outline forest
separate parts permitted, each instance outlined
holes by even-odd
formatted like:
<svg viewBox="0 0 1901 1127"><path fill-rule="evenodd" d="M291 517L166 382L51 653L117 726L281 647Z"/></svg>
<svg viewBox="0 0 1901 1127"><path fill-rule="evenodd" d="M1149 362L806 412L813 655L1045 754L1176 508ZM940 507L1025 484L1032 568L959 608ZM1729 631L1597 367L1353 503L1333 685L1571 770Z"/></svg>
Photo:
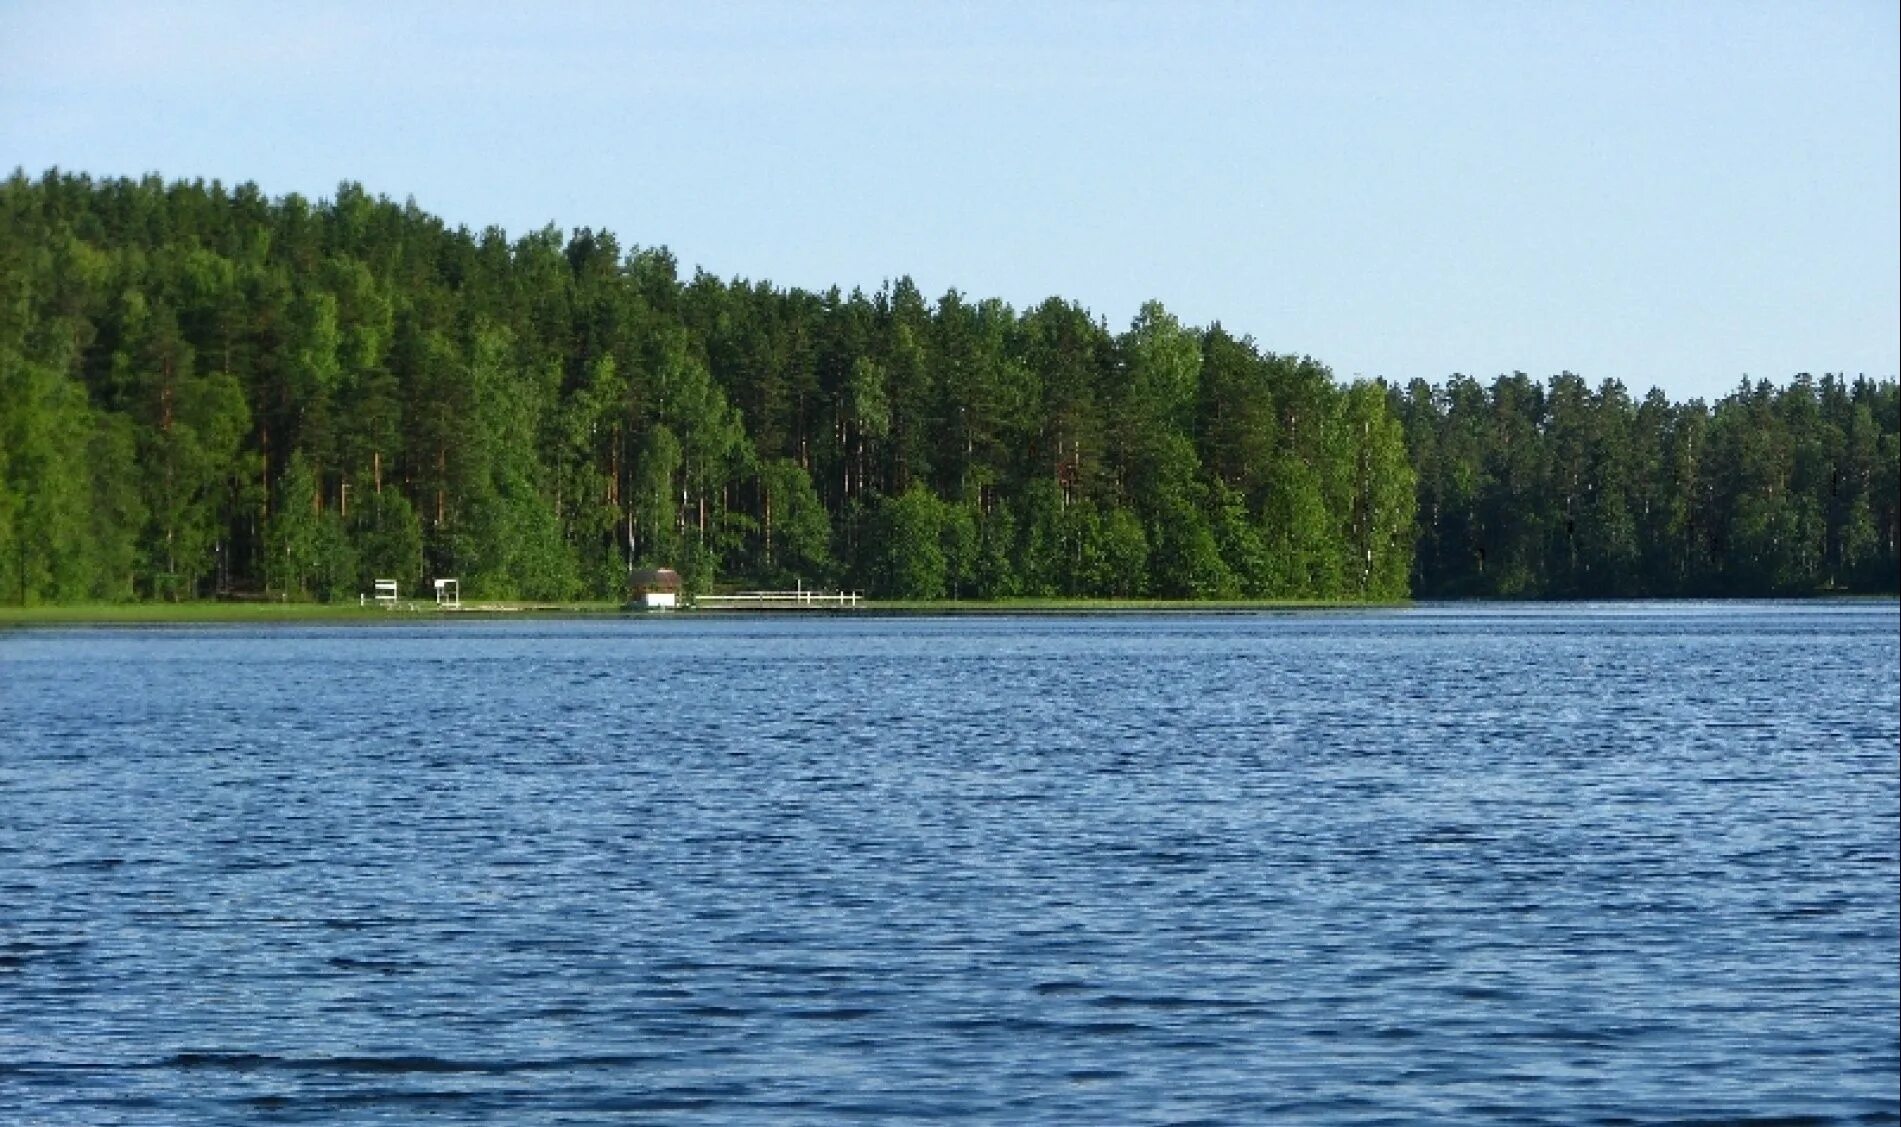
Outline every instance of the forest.
<svg viewBox="0 0 1901 1127"><path fill-rule="evenodd" d="M1315 358L1272 351L1218 324L1190 327L1152 301L1122 331L1057 296L1025 310L952 291L930 300L906 277L868 293L816 292L682 271L667 249L623 246L605 230L472 231L345 182L331 199L269 198L253 184L93 178L55 171L0 183L0 603L229 599L351 600L383 576L411 591L431 577L457 576L467 597L560 600L624 598L631 567L675 566L693 588L844 587L887 598L1123 597L1388 601L1414 597L1744 596L1897 590L1898 403L1895 379L1792 374L1780 383L1743 381L1715 405L1561 375L1343 383Z"/></svg>

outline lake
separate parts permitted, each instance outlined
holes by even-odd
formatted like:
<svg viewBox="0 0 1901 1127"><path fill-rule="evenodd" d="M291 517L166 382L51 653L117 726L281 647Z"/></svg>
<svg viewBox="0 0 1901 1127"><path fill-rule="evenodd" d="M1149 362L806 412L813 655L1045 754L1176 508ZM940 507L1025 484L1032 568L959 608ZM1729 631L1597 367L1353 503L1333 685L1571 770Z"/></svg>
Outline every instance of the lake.
<svg viewBox="0 0 1901 1127"><path fill-rule="evenodd" d="M38 630L0 633L0 1121L36 1123L595 1122L1358 1123L1901 1122L1901 864L1896 603L1435 605L1362 612L1061 617L691 617L360 626Z"/></svg>

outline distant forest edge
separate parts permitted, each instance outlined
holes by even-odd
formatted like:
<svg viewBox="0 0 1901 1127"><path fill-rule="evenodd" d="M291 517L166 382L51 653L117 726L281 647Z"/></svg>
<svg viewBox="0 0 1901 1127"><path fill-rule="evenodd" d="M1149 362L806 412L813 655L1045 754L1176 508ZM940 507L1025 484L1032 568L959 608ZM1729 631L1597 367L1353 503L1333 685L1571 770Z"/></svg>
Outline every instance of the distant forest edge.
<svg viewBox="0 0 1901 1127"><path fill-rule="evenodd" d="M1152 302L1119 334L1077 304L1053 298L1025 311L951 291L931 302L905 277L871 293L812 292L680 272L666 249L624 249L605 231L470 232L346 182L329 201L266 197L253 185L90 178L53 172L0 185L0 603L260 596L352 600L377 578L459 577L466 598L622 598L631 565L674 565L692 585L843 586L891 598L1071 596L1389 600L1413 596L1583 597L1894 592L1897 588L1897 383L1800 374L1781 385L1745 382L1714 406L1564 375L1342 385L1315 359L1272 353L1218 325L1196 330Z"/></svg>

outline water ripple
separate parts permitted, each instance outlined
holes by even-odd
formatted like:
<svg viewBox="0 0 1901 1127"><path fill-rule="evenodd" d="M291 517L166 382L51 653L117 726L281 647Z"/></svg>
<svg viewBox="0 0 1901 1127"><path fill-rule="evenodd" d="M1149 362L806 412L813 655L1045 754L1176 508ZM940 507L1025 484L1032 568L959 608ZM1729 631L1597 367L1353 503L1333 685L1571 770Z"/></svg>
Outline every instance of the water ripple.
<svg viewBox="0 0 1901 1127"><path fill-rule="evenodd" d="M1893 1124L1901 1121L1897 610L1891 603L1459 608L1347 614L1010 620L748 619L450 625L436 628L41 631L0 637L0 1122L493 1122L539 1125L644 1119L826 1125L846 1120L1095 1123Z"/></svg>

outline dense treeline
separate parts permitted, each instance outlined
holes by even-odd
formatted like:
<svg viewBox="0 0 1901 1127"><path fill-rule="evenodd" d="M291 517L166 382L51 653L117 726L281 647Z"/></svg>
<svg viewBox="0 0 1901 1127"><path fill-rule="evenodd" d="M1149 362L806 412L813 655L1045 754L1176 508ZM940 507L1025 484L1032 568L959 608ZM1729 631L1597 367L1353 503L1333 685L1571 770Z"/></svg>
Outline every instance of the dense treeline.
<svg viewBox="0 0 1901 1127"><path fill-rule="evenodd" d="M630 563L674 563L695 582L845 584L892 596L1035 594L1391 598L1405 594L1411 562L1413 480L1398 423L1380 385L1339 388L1318 363L1264 353L1218 329L1196 333L1153 304L1121 335L1056 299L1024 313L952 292L930 303L905 279L871 295L788 291L701 275L682 280L666 251L621 249L605 232L470 233L344 184L333 201L267 200L255 187L14 175L0 195L5 300L0 319L0 589L35 601L266 592L349 598L375 577L459 576L466 594L544 598L619 595Z"/></svg>
<svg viewBox="0 0 1901 1127"><path fill-rule="evenodd" d="M1423 596L1565 597L1800 594L1820 591L1893 592L1897 587L1897 383L1799 375L1784 387L1746 382L1712 408L1697 399L1678 405L1654 389L1638 403L1613 379L1594 389L1568 372L1541 385L1518 373L1486 387L1460 376L1438 389L1418 380L1394 396L1418 476L1419 512L1414 592Z"/></svg>
<svg viewBox="0 0 1901 1127"><path fill-rule="evenodd" d="M1216 326L1195 331L1152 303L1120 334L1057 298L1025 311L951 292L930 302L905 278L869 294L816 293L680 273L666 250L624 249L606 232L473 233L345 183L332 200L268 199L255 186L15 175L0 186L0 600L49 601L254 595L351 598L377 577L458 576L470 596L619 598L632 564L671 563L695 584L846 585L888 596L1128 595L1390 599L1408 594L1726 593L1895 588L1895 384L1749 387L1711 409L1558 380L1342 387L1314 360L1273 354Z"/></svg>

